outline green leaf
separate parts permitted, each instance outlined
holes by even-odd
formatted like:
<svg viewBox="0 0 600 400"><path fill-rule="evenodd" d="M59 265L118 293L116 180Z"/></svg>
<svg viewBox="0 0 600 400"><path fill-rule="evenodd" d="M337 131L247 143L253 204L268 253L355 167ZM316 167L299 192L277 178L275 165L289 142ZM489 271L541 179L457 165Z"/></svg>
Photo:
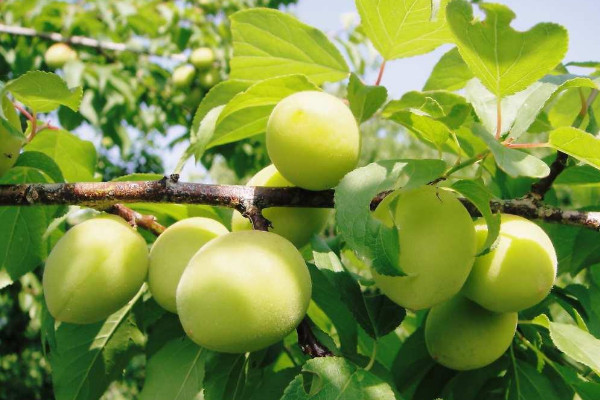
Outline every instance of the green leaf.
<svg viewBox="0 0 600 400"><path fill-rule="evenodd" d="M204 400L244 400L241 396L243 395L245 384L245 373L244 369L247 360L244 354L233 354L217 353L207 361L205 368L204 391Z"/></svg>
<svg viewBox="0 0 600 400"><path fill-rule="evenodd" d="M202 120L197 130L193 132L193 134L190 139L190 146L186 152L190 155L194 155L196 162L199 162L207 146L213 137L215 132L217 120L225 107L225 105L221 105L210 110Z"/></svg>
<svg viewBox="0 0 600 400"><path fill-rule="evenodd" d="M553 100L558 94L567 89L577 87L585 87L596 88L597 84L593 80L572 75L551 75L543 78L539 81L534 83L522 91L502 99L501 104L501 130L502 134L509 132L508 138L516 139L526 132L543 108ZM497 116L497 98L483 86L479 80L474 79L467 84L466 91L466 96L471 103L484 126L491 132L496 132Z"/></svg>
<svg viewBox="0 0 600 400"><path fill-rule="evenodd" d="M396 396L390 385L374 374L359 367L342 358L336 357L322 357L309 360L304 365L302 371L287 387L281 400L302 400L306 399L315 400L346 399L377 400L397 400ZM305 385L309 385L307 393ZM307 380L310 375L312 382Z"/></svg>
<svg viewBox="0 0 600 400"><path fill-rule="evenodd" d="M596 185L600 184L600 171L592 166L586 165L577 165L565 169L557 178L554 183L554 185Z"/></svg>
<svg viewBox="0 0 600 400"><path fill-rule="evenodd" d="M355 170L346 175L338 185L335 192L336 223L341 234L347 242L348 246L363 256L371 259L373 267L381 274L403 276L398 265L398 229L387 227L371 215L370 204L374 196L388 189L397 188L400 178L406 178L405 187L413 187L422 185L439 177L445 169L445 163L441 160L394 160L377 162Z"/></svg>
<svg viewBox="0 0 600 400"><path fill-rule="evenodd" d="M347 98L348 98L350 109L359 123L361 123L369 119L383 104L387 98L387 89L382 86L369 86L364 84L356 74L352 73L349 81Z"/></svg>
<svg viewBox="0 0 600 400"><path fill-rule="evenodd" d="M46 129L38 133L30 143L26 145L25 150L41 152L53 159L60 168L64 177L67 182L89 181L93 181L96 164L96 152L94 146L91 142L85 141L80 139L76 136L64 130L50 130Z"/></svg>
<svg viewBox="0 0 600 400"><path fill-rule="evenodd" d="M270 9L258 8L237 12L230 17L233 40L234 56L231 60L231 79L259 80L293 74L299 74L306 75L315 85L325 82L342 80L348 76L349 69L344 59L338 50L328 39L326 35L317 29L302 23L293 17L282 12Z"/></svg>
<svg viewBox="0 0 600 400"><path fill-rule="evenodd" d="M600 374L600 340L577 326L562 323L550 322L550 336L553 342L558 349L576 361L581 363L591 368L596 374Z"/></svg>
<svg viewBox="0 0 600 400"><path fill-rule="evenodd" d="M294 368L287 368L273 373L269 371L263 376L261 378L258 384L249 400L280 400L283 394L285 389L291 381L292 381L299 371Z"/></svg>
<svg viewBox="0 0 600 400"><path fill-rule="evenodd" d="M423 90L457 90L463 88L469 80L473 78L473 74L468 67L460 55L458 48L454 47L442 56L434 68L423 88Z"/></svg>
<svg viewBox="0 0 600 400"><path fill-rule="evenodd" d="M445 11L448 0L356 0L356 6L359 13L364 31L380 54L387 60L413 56L429 52L452 39L446 23Z"/></svg>
<svg viewBox="0 0 600 400"><path fill-rule="evenodd" d="M47 245L43 239L43 235L50 221L50 217L47 212L56 208L48 209L44 207L16 207L0 207L0 272L3 276L1 286L9 284L37 267L45 257L47 252ZM0 179L0 184L33 183L44 183L51 182L50 178L40 170L28 167L19 166L11 169Z"/></svg>
<svg viewBox="0 0 600 400"><path fill-rule="evenodd" d="M146 369L146 377L143 389L140 395L140 400L193 400L201 390L204 377L204 365L211 352L198 346L189 339L185 337L171 340L149 359Z"/></svg>
<svg viewBox="0 0 600 400"><path fill-rule="evenodd" d="M12 103L7 96L3 95L4 87L3 82L0 82L0 136L4 136L3 131L24 143L26 142L26 138L22 131L21 123L18 115ZM3 141L7 140L5 135L5 137L0 138Z"/></svg>
<svg viewBox="0 0 600 400"><path fill-rule="evenodd" d="M357 321L369 336L375 339L385 336L399 326L406 315L406 311L383 295L370 292L363 292L359 284L353 276L345 270L337 255L332 251L322 239L314 238L311 243L313 248L313 254L316 265L334 287L334 293L339 293L345 307L351 311Z"/></svg>
<svg viewBox="0 0 600 400"><path fill-rule="evenodd" d="M421 114L413 111L402 110L394 113L387 118L400 124L414 132L420 137L432 143L439 148L450 138L452 132L445 124L425 114Z"/></svg>
<svg viewBox="0 0 600 400"><path fill-rule="evenodd" d="M35 168L44 172L56 183L61 182L65 182L59 167L52 158L43 153L35 151L26 151L21 153L14 166L19 166Z"/></svg>
<svg viewBox="0 0 600 400"><path fill-rule="evenodd" d="M538 372L535 367L519 359L515 359L512 366L509 370L511 380L507 395L505 400L528 400L533 399L556 400L561 400L548 377Z"/></svg>
<svg viewBox="0 0 600 400"><path fill-rule="evenodd" d="M571 127L560 127L550 132L549 137L549 145L557 150L561 151L600 170L600 140L585 131Z"/></svg>
<svg viewBox="0 0 600 400"><path fill-rule="evenodd" d="M319 90L319 88L310 82L304 75L288 75L264 80L256 83L229 101L218 117L213 137L208 144L206 148L233 142L265 132L269 117L274 107L283 99L296 92L311 90Z"/></svg>
<svg viewBox="0 0 600 400"><path fill-rule="evenodd" d="M30 71L16 79L11 81L6 84L6 90L10 91L15 98L29 108L37 112L46 113L55 110L61 105L67 106L74 111L77 111L81 102L83 93L82 87L78 87L71 89L67 87L66 83L62 78L55 74L41 71Z"/></svg>
<svg viewBox="0 0 600 400"><path fill-rule="evenodd" d="M408 399L412 399L415 391L419 383L437 363L430 356L426 346L424 334L424 327L421 327L410 335L403 343L394 361L391 371L393 375L394 383L403 396Z"/></svg>
<svg viewBox="0 0 600 400"><path fill-rule="evenodd" d="M233 80L231 79L217 84L205 95L197 109L193 121L190 136L192 138L197 135L201 122L210 111L214 108L226 104L239 93L242 92L252 85L253 82L247 81Z"/></svg>
<svg viewBox="0 0 600 400"><path fill-rule="evenodd" d="M484 185L481 181L475 180L460 180L452 184L451 188L459 193L473 203L485 219L487 225L488 233L482 249L479 251L478 256L488 253L493 247L498 237L500 230L500 213L492 214L490 206L490 201L493 197L491 193Z"/></svg>
<svg viewBox="0 0 600 400"><path fill-rule="evenodd" d="M509 26L515 15L508 7L500 4L483 3L479 5L486 15L485 21L476 21L471 4L465 0L454 0L447 6L447 20L462 58L477 78L493 93L499 98L521 91L554 69L564 57L568 46L568 32L560 25L549 23L538 24L526 32L518 32Z"/></svg>
<svg viewBox="0 0 600 400"><path fill-rule="evenodd" d="M473 127L473 133L480 138L484 140L492 152L497 163L500 168L512 177L525 176L537 178L541 178L547 176L550 171L548 165L538 158L519 150L509 148L503 145L493 136L480 125L476 124Z"/></svg>
<svg viewBox="0 0 600 400"><path fill-rule="evenodd" d="M57 400L96 400L102 395L112 381L120 377L132 356L140 352L145 340L143 333L139 329L132 308L144 293L143 288L129 303L120 310L110 316L106 321L94 324L80 325L62 323L56 330L56 347L51 349L50 360L55 395Z"/></svg>

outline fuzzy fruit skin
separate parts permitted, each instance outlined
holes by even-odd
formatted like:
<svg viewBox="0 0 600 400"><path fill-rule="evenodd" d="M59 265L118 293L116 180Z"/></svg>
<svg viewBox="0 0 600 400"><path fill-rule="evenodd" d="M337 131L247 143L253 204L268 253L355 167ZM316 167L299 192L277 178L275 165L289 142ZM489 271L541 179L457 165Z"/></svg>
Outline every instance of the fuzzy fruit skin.
<svg viewBox="0 0 600 400"><path fill-rule="evenodd" d="M0 125L0 177L6 173L16 162L24 142L25 141L11 135L7 129L4 126ZM8 98L4 96L1 104L4 114L10 124L14 126L19 131L21 131L19 118L12 104Z"/></svg>
<svg viewBox="0 0 600 400"><path fill-rule="evenodd" d="M515 312L534 306L546 297L554 284L557 272L557 256L553 245L547 234L536 224L522 217L504 214L501 217L501 226L498 246L488 254L476 258L472 271L463 289L463 294L486 309L497 312ZM480 219L475 223L478 247L481 248L487 236L487 227L484 220Z"/></svg>
<svg viewBox="0 0 600 400"><path fill-rule="evenodd" d="M480 368L490 364L502 356L509 347L515 334L518 318L518 313L494 313L459 295L446 302L432 308L427 317L425 324L425 340L428 351L435 360L446 367L457 370L468 370Z"/></svg>
<svg viewBox="0 0 600 400"><path fill-rule="evenodd" d="M409 276L397 277L380 275L373 269L373 277L376 284L386 296L401 306L414 310L425 309L447 300L459 292L471 270L475 254L475 232L472 220L469 214L453 193L430 186L426 186L412 190L400 190L386 197L374 212L374 216L389 226L393 226L391 207L397 200L394 219L399 231L399 245L400 249L399 264L402 270Z"/></svg>
<svg viewBox="0 0 600 400"><path fill-rule="evenodd" d="M278 171L289 181L296 186L310 190L323 190L336 186L343 176L355 168L358 161L360 149L360 138L359 129L355 119L349 108L338 98L327 93L315 91L306 91L293 94L285 98L277 104L269 118L266 132L266 142L268 154Z"/></svg>
<svg viewBox="0 0 600 400"><path fill-rule="evenodd" d="M109 217L86 220L69 230L56 244L47 259L43 276L43 286L46 302L51 315L57 320L70 323L85 324L101 321L124 306L138 292L145 280L148 268L148 249L144 238L128 226Z"/></svg>
<svg viewBox="0 0 600 400"><path fill-rule="evenodd" d="M330 214L330 209L283 207L271 207L263 210L263 215L271 222L274 227L269 229L274 233L278 234L291 241L296 247L300 248L308 243L313 234L319 233L324 227ZM276 169L274 165L269 165L257 173L246 185L253 186L280 187L289 187L293 185L282 176ZM232 231L251 230L252 226L249 220L241 215L241 213L234 211L232 219Z"/></svg>
<svg viewBox="0 0 600 400"><path fill-rule="evenodd" d="M192 65L187 64L176 67L172 75L173 83L176 88L185 88L191 85L195 76L196 72L195 68Z"/></svg>
<svg viewBox="0 0 600 400"><path fill-rule="evenodd" d="M69 61L77 59L77 52L68 45L64 43L55 43L48 48L45 53L44 56L45 63L50 67L56 69L61 68Z"/></svg>
<svg viewBox="0 0 600 400"><path fill-rule="evenodd" d="M220 236L204 246L192 259L184 272L177 289L177 308L180 320L187 335L196 343L211 350L229 353L242 353L262 349L281 340L299 324L307 311L311 296L311 279L305 263L300 253L289 241L273 233L261 231L239 231Z"/></svg>
<svg viewBox="0 0 600 400"><path fill-rule="evenodd" d="M197 68L201 69L205 69L211 67L215 60L215 55L212 49L205 47L201 47L196 49L191 53L189 61L193 65Z"/></svg>
<svg viewBox="0 0 600 400"><path fill-rule="evenodd" d="M175 297L177 286L185 268L194 254L209 241L228 232L227 228L220 223L212 219L200 217L195 217L182 220L170 226L157 238L152 247L149 255L150 259L148 279L149 289L155 299L160 306L173 313L177 313L176 301Z"/></svg>

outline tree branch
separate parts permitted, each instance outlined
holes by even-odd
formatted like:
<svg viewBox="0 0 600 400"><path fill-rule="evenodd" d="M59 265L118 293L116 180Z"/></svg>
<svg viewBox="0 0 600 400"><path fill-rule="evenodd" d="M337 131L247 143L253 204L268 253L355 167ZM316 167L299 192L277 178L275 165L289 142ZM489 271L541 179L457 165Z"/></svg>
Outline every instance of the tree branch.
<svg viewBox="0 0 600 400"><path fill-rule="evenodd" d="M105 211L119 216L128 222L133 228L139 226L151 232L157 236L163 233L166 229L166 227L157 222L156 218L152 215L145 215L137 212L121 204L115 204Z"/></svg>
<svg viewBox="0 0 600 400"><path fill-rule="evenodd" d="M334 204L334 190L310 191L294 187L259 187L178 182L175 176L157 181L127 182L78 183L42 184L36 183L26 184L0 185L0 206L63 205L81 205L101 209L108 209L118 203L150 202L157 203L200 204L233 208L251 219L256 229L267 230L269 222L258 211L270 207L287 207L332 208ZM519 215L527 218L578 226L594 230L600 230L600 212L569 211L546 205L533 196L527 196L521 199L505 200L493 200L490 205L494 211ZM474 206L466 200L462 201L473 216L478 214ZM388 192L374 198L370 207L375 208Z"/></svg>
<svg viewBox="0 0 600 400"><path fill-rule="evenodd" d="M106 41L102 41L87 37L79 36L73 36L67 37L55 32L40 32L30 28L0 24L0 33L4 33L21 36L36 37L54 42L61 42L79 46L94 48L100 50L106 50L118 52L130 52L138 54L144 54L152 56L163 57L183 62L187 61L188 57L183 53L167 55L161 55L149 52L147 49L138 49L130 47L123 43L118 43Z"/></svg>

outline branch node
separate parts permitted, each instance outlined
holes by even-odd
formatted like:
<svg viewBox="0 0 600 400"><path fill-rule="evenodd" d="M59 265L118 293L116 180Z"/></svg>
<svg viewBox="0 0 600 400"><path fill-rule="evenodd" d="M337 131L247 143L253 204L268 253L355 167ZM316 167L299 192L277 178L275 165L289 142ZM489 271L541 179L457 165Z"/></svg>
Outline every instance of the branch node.
<svg viewBox="0 0 600 400"><path fill-rule="evenodd" d="M305 317L297 328L298 339L298 343L303 352L313 358L317 357L321 357L334 356L334 354L326 347L319 342L312 331L310 324L310 319L307 317Z"/></svg>
<svg viewBox="0 0 600 400"><path fill-rule="evenodd" d="M178 174L171 174L169 177L170 181L173 183L178 183L180 178L180 175Z"/></svg>

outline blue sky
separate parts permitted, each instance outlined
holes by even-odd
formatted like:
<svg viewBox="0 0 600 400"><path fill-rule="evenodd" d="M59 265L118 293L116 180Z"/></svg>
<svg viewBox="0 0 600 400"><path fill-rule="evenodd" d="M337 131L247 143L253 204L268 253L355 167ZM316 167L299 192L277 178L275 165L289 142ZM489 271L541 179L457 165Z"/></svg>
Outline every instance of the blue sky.
<svg viewBox="0 0 600 400"><path fill-rule="evenodd" d="M577 61L600 60L600 0L500 0L495 2L506 4L516 13L517 17L511 25L519 30L527 30L539 22L554 22L565 26L569 32L570 44L565 61ZM382 84L386 86L393 97L398 97L408 91L421 89L433 67L442 54L452 46L446 45L431 53L424 55L406 59L395 60L387 64ZM343 13L355 12L356 8L353 0L299 0L296 6L290 7L300 20L327 32L336 31L342 27L340 17Z"/></svg>

